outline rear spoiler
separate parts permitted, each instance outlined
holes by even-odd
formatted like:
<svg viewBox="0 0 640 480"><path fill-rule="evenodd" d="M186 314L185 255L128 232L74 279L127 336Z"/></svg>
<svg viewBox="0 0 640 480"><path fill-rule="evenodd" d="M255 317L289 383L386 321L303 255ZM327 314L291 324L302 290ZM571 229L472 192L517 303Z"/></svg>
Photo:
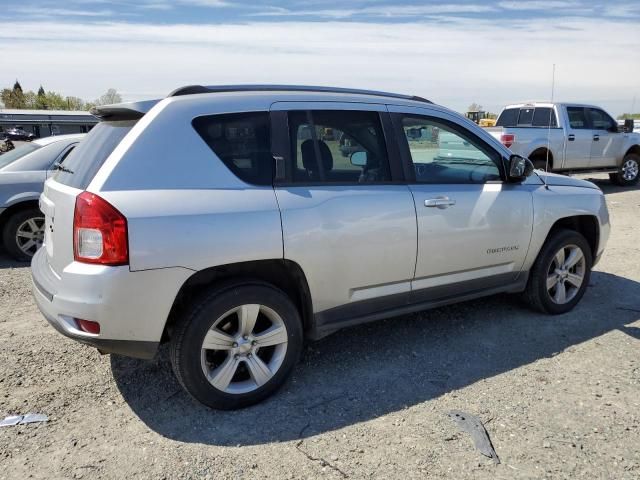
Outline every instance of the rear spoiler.
<svg viewBox="0 0 640 480"><path fill-rule="evenodd" d="M108 105L94 106L89 112L101 120L107 120L111 121L118 120L135 120L139 119L143 116L155 105L160 101L158 100L147 100L149 101L132 102Z"/></svg>

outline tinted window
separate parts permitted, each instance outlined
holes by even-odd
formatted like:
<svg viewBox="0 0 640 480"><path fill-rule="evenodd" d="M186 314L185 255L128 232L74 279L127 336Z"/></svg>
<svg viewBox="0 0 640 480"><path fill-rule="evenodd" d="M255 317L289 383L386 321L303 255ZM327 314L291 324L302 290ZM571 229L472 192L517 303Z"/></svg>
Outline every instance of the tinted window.
<svg viewBox="0 0 640 480"><path fill-rule="evenodd" d="M23 157L16 161L7 168L8 170L17 171L35 171L48 170L56 159L65 149L69 145L69 141L59 141L47 145Z"/></svg>
<svg viewBox="0 0 640 480"><path fill-rule="evenodd" d="M402 124L414 167L416 180L421 183L455 184L483 183L502 179L497 163L500 157L498 153L483 144L471 134L463 129L433 118L427 117L410 116L403 118Z"/></svg>
<svg viewBox="0 0 640 480"><path fill-rule="evenodd" d="M265 112L208 116L196 118L193 122L194 128L212 150L233 173L245 182L258 185L272 185L274 163L271 152L270 139L269 115Z"/></svg>
<svg viewBox="0 0 640 480"><path fill-rule="evenodd" d="M522 108L519 113L518 122L517 126L527 126L531 125L534 113L534 109L532 108Z"/></svg>
<svg viewBox="0 0 640 480"><path fill-rule="evenodd" d="M293 181L300 183L318 182L329 183L371 183L391 181L386 145L378 113L362 111L298 111L289 113L289 121L292 157L294 161Z"/></svg>
<svg viewBox="0 0 640 480"><path fill-rule="evenodd" d="M608 130L612 128L618 124L605 112L601 110L597 109L589 109L593 129L604 130Z"/></svg>
<svg viewBox="0 0 640 480"><path fill-rule="evenodd" d="M0 156L0 169L12 163L22 157L42 147L39 145L32 143L26 143L15 148L1 155Z"/></svg>
<svg viewBox="0 0 640 480"><path fill-rule="evenodd" d="M519 109L515 108L504 109L496 122L496 126L508 127L512 127L516 125L519 113Z"/></svg>
<svg viewBox="0 0 640 480"><path fill-rule="evenodd" d="M569 124L572 129L585 129L589 128L586 120L584 108L580 107L567 107L567 111L569 119Z"/></svg>
<svg viewBox="0 0 640 480"><path fill-rule="evenodd" d="M532 126L537 127L551 127L553 128L557 126L557 122L555 113L552 108L544 107L539 107L535 109L532 122Z"/></svg>
<svg viewBox="0 0 640 480"><path fill-rule="evenodd" d="M57 181L74 188L85 189L109 156L137 121L121 121L101 122L86 135L83 139L64 161L64 165L70 172L57 170L53 178Z"/></svg>

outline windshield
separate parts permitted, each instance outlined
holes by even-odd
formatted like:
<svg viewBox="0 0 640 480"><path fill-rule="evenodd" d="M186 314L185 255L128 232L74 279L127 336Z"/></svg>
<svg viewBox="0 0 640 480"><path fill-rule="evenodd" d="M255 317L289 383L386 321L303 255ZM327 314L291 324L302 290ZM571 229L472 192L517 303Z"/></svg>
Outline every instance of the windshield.
<svg viewBox="0 0 640 480"><path fill-rule="evenodd" d="M118 121L102 122L95 126L69 155L64 162L65 170L58 170L53 178L58 182L75 188L86 189L89 184L100 168L119 143L137 122L128 120L126 121Z"/></svg>
<svg viewBox="0 0 640 480"><path fill-rule="evenodd" d="M5 153L0 156L0 169L10 164L29 153L34 151L41 147L39 145L31 143L27 143L16 147L16 148Z"/></svg>

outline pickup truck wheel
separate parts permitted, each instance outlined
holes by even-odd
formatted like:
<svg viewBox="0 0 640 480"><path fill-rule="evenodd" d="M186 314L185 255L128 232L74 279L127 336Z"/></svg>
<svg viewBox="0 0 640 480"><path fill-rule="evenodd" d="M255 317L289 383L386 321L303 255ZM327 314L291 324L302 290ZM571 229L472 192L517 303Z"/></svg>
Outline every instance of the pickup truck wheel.
<svg viewBox="0 0 640 480"><path fill-rule="evenodd" d="M623 160L620 170L616 173L610 175L611 180L618 185L623 186L629 186L636 185L640 179L640 156L636 154L628 154Z"/></svg>
<svg viewBox="0 0 640 480"><path fill-rule="evenodd" d="M243 408L259 402L271 395L285 382L298 360L302 349L303 338L302 325L298 311L285 293L265 283L233 285L214 290L193 305L180 320L172 335L170 349L172 365L177 378L187 392L200 402L212 408L225 409Z"/></svg>
<svg viewBox="0 0 640 480"><path fill-rule="evenodd" d="M7 252L15 259L19 261L29 261L35 253L42 245L44 237L44 230L45 218L40 210L36 208L30 208L30 209L19 211L12 215L6 222L3 233L3 244Z"/></svg>
<svg viewBox="0 0 640 480"><path fill-rule="evenodd" d="M530 274L525 294L525 299L531 307L544 313L555 315L565 313L573 309L582 297L589 282L592 264L592 256L590 246L586 240L580 233L570 230L560 230L548 239L539 254Z"/></svg>

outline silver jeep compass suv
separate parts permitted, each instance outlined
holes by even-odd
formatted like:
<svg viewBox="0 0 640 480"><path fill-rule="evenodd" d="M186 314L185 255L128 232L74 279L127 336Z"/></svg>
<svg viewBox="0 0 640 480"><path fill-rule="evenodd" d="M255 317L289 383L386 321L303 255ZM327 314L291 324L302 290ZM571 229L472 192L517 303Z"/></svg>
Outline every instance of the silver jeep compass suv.
<svg viewBox="0 0 640 480"><path fill-rule="evenodd" d="M299 356L305 338L317 339L347 326L501 292L522 292L533 308L552 315L567 312L579 302L589 282L590 270L602 253L611 227L602 191L589 182L541 172L532 173L531 162L514 154L468 119L421 98L387 93L319 87L265 86L187 87L177 89L164 100L97 107L94 113L103 119L65 161L65 168L47 181L39 204L46 217L44 246L32 260L34 296L45 317L60 333L104 351L150 359L161 342L169 341L173 369L184 388L201 403L218 408L237 408L256 403L274 392L289 376Z"/></svg>

